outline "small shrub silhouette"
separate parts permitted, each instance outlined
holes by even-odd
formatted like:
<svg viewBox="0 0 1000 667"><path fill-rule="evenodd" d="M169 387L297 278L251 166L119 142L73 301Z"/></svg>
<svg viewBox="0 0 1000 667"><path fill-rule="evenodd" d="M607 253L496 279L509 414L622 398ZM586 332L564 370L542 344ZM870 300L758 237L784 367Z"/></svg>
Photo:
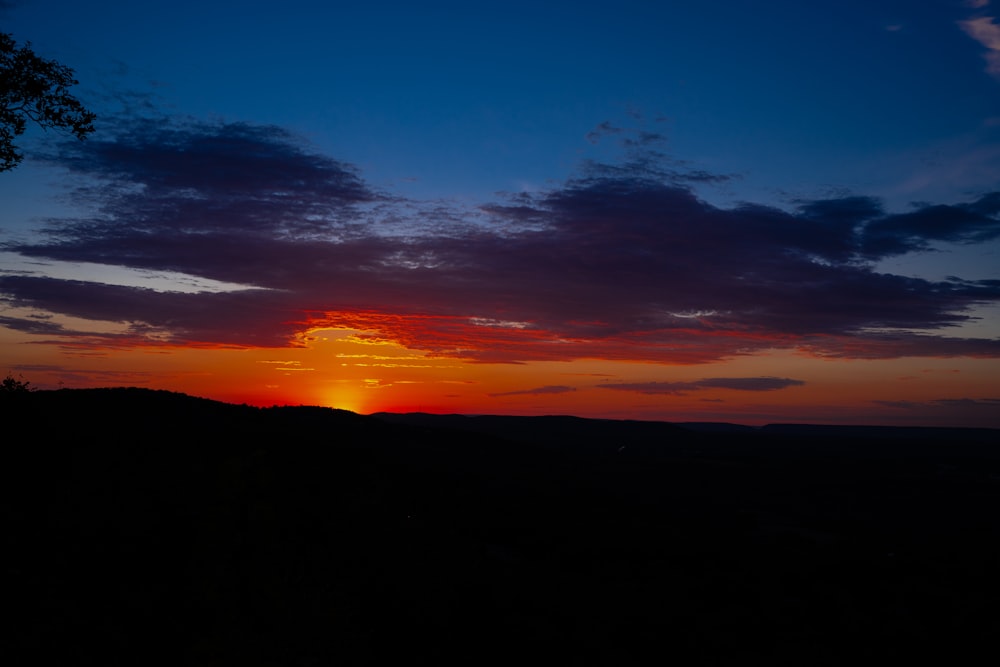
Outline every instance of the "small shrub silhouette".
<svg viewBox="0 0 1000 667"><path fill-rule="evenodd" d="M14 378L12 374L9 373L0 384L0 392L8 394L26 393L30 391L34 391L34 389L30 387L30 382L23 380L23 378Z"/></svg>

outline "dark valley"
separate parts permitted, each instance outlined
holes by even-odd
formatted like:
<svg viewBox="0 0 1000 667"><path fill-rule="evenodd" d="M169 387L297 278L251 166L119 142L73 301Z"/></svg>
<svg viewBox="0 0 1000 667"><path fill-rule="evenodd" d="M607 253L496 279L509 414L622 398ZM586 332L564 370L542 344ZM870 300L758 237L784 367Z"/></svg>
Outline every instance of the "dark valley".
<svg viewBox="0 0 1000 667"><path fill-rule="evenodd" d="M505 665L517 663L619 665L859 665L922 659L974 664L991 652L1000 627L1000 522L1000 433L981 429L907 429L778 425L755 429L732 425L625 422L558 417L358 414L312 407L255 408L142 389L25 391L0 397L6 430L2 474L4 605L14 620L3 640L12 664L123 665Z"/></svg>

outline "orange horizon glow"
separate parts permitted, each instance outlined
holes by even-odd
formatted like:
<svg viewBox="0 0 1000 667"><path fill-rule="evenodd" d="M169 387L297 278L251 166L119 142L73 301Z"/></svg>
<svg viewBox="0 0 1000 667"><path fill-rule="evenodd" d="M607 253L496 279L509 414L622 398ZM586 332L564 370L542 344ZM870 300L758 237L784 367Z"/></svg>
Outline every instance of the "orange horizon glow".
<svg viewBox="0 0 1000 667"><path fill-rule="evenodd" d="M366 414L385 412L532 415L562 414L582 417L668 421L723 421L753 425L780 422L839 423L1000 427L1000 419L965 403L972 395L989 395L1000 370L1000 361L965 358L866 360L822 359L806 353L777 350L705 364L672 364L592 359L490 364L434 355L354 329L311 329L290 348L157 347L83 352L73 346L56 351L22 334L5 336L4 347L18 346L18 363L10 368L40 389L133 386L175 391L230 403L267 407L278 405L317 405ZM617 390L612 385L628 383L693 382L709 377L746 378L777 377L800 378L803 384L772 391L745 391L711 387L665 394ZM907 410L905 406L933 402L937 409Z"/></svg>

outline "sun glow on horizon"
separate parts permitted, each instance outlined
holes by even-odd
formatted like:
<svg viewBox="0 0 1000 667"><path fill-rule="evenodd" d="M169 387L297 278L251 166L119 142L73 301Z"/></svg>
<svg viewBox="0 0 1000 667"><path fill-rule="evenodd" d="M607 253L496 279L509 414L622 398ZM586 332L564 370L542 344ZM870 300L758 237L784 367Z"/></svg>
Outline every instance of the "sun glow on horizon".
<svg viewBox="0 0 1000 667"><path fill-rule="evenodd" d="M590 418L666 421L725 421L755 425L774 422L932 424L982 426L995 425L995 362L966 358L861 360L825 359L787 349L704 364L656 364L602 359L548 360L519 363L475 363L411 348L385 337L369 339L361 329L308 329L295 344L283 348L159 347L95 348L88 354L64 349L60 357L46 356L46 346L25 344L31 338L9 331L3 342L22 349L21 363L8 369L41 389L128 386L175 391L231 403L268 407L278 405L307 405L328 407L364 414L384 412L533 415L559 414Z"/></svg>
<svg viewBox="0 0 1000 667"><path fill-rule="evenodd" d="M355 388L352 383L345 381L340 383L336 383L328 389L322 403L323 406L352 412L360 414L365 414L368 406L366 399L364 390Z"/></svg>

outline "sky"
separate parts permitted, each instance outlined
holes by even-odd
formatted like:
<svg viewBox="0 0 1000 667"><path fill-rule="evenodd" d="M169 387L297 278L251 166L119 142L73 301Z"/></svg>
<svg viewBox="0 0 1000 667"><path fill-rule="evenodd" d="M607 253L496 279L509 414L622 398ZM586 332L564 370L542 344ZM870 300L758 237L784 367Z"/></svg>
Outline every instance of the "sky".
<svg viewBox="0 0 1000 667"><path fill-rule="evenodd" d="M82 142L58 131L31 130L18 142L28 159L0 177L0 369L39 388L140 386L253 405L319 404L368 414L376 411L536 415L679 421L844 423L1000 427L1000 0L620 2L213 2L0 0L0 31L75 70L77 98L98 115L95 132Z"/></svg>

